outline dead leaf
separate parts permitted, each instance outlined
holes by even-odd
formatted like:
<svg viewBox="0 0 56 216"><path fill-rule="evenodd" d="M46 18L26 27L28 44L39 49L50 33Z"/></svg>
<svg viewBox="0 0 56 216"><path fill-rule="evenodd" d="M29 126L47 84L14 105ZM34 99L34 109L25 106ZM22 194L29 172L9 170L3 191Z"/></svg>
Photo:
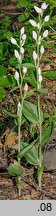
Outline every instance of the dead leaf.
<svg viewBox="0 0 56 216"><path fill-rule="evenodd" d="M15 144L16 139L17 141L17 136L16 132L11 132L5 137L5 141L4 145L7 147L9 147L10 145L10 147Z"/></svg>

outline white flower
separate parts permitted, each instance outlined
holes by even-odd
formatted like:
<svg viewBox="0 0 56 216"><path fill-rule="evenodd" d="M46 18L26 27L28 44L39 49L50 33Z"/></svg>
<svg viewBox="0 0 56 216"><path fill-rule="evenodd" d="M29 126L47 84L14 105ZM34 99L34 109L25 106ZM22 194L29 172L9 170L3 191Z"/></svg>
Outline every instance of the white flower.
<svg viewBox="0 0 56 216"><path fill-rule="evenodd" d="M45 53L44 52L44 48L45 47L41 46L40 51L41 54Z"/></svg>
<svg viewBox="0 0 56 216"><path fill-rule="evenodd" d="M22 71L24 75L25 74L27 73L27 68L25 67L24 66Z"/></svg>
<svg viewBox="0 0 56 216"><path fill-rule="evenodd" d="M24 91L28 91L28 87L27 82L24 87Z"/></svg>
<svg viewBox="0 0 56 216"><path fill-rule="evenodd" d="M22 47L20 47L20 52L23 56L24 52L24 48Z"/></svg>
<svg viewBox="0 0 56 216"><path fill-rule="evenodd" d="M30 19L29 22L30 22L32 26L36 27L37 25L37 24L34 20Z"/></svg>
<svg viewBox="0 0 56 216"><path fill-rule="evenodd" d="M38 23L37 26L38 29L41 29L40 23Z"/></svg>
<svg viewBox="0 0 56 216"><path fill-rule="evenodd" d="M17 81L18 83L19 78L19 74L16 70L14 77Z"/></svg>
<svg viewBox="0 0 56 216"><path fill-rule="evenodd" d="M20 44L21 47L24 46L25 42L25 39L24 41L22 40L21 39Z"/></svg>
<svg viewBox="0 0 56 216"><path fill-rule="evenodd" d="M43 34L43 37L47 37L48 35L48 30L45 30Z"/></svg>
<svg viewBox="0 0 56 216"><path fill-rule="evenodd" d="M14 52L15 54L15 56L18 60L19 56L19 53L16 49Z"/></svg>
<svg viewBox="0 0 56 216"><path fill-rule="evenodd" d="M18 108L18 114L20 114L21 109L21 105L19 101L17 108Z"/></svg>
<svg viewBox="0 0 56 216"><path fill-rule="evenodd" d="M41 36L39 36L38 41L39 46L41 42Z"/></svg>
<svg viewBox="0 0 56 216"><path fill-rule="evenodd" d="M26 34L23 34L22 36L22 40L25 41L26 39Z"/></svg>
<svg viewBox="0 0 56 216"><path fill-rule="evenodd" d="M21 35L23 35L25 30L23 26L21 29Z"/></svg>
<svg viewBox="0 0 56 216"><path fill-rule="evenodd" d="M33 39L37 40L37 34L34 30L32 33L33 33Z"/></svg>
<svg viewBox="0 0 56 216"><path fill-rule="evenodd" d="M42 3L41 7L43 10L47 10L45 9L49 6L45 3Z"/></svg>
<svg viewBox="0 0 56 216"><path fill-rule="evenodd" d="M36 6L34 6L34 8L38 14L42 14L42 9Z"/></svg>
<svg viewBox="0 0 56 216"><path fill-rule="evenodd" d="M11 43L15 45L17 45L17 41L12 37L11 38Z"/></svg>
<svg viewBox="0 0 56 216"><path fill-rule="evenodd" d="M38 74L41 75L41 69L42 68L38 67Z"/></svg>
<svg viewBox="0 0 56 216"><path fill-rule="evenodd" d="M40 74L39 77L38 81L41 83L42 81L42 76Z"/></svg>
<svg viewBox="0 0 56 216"><path fill-rule="evenodd" d="M37 59L37 54L34 50L33 53L33 58L35 62Z"/></svg>
<svg viewBox="0 0 56 216"><path fill-rule="evenodd" d="M44 19L45 22L48 22L50 17L48 14Z"/></svg>
<svg viewBox="0 0 56 216"><path fill-rule="evenodd" d="M15 50L14 53L15 53L15 57L20 61L21 61L21 56L17 50Z"/></svg>

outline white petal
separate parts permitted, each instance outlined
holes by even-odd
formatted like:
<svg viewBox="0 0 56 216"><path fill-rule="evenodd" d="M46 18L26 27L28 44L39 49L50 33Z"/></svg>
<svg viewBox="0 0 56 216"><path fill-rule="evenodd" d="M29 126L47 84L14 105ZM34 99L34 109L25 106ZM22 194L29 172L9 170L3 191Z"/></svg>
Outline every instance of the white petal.
<svg viewBox="0 0 56 216"><path fill-rule="evenodd" d="M11 38L11 43L15 45L17 45L17 41L12 37Z"/></svg>
<svg viewBox="0 0 56 216"><path fill-rule="evenodd" d="M44 48L45 47L41 46L40 51L41 54L45 53L44 52Z"/></svg>
<svg viewBox="0 0 56 216"><path fill-rule="evenodd" d="M37 40L37 34L34 30L32 33L33 33L33 39Z"/></svg>
<svg viewBox="0 0 56 216"><path fill-rule="evenodd" d="M37 23L33 20L30 19L29 22L30 22L32 26L36 27L37 25Z"/></svg>
<svg viewBox="0 0 56 216"><path fill-rule="evenodd" d="M23 56L24 52L24 48L22 47L20 47L20 52Z"/></svg>
<svg viewBox="0 0 56 216"><path fill-rule="evenodd" d="M23 26L21 29L21 35L23 35L25 30Z"/></svg>
<svg viewBox="0 0 56 216"><path fill-rule="evenodd" d="M45 22L48 22L50 17L48 14L44 19Z"/></svg>
<svg viewBox="0 0 56 216"><path fill-rule="evenodd" d="M43 76L39 75L39 80L40 84L42 81L42 77Z"/></svg>
<svg viewBox="0 0 56 216"><path fill-rule="evenodd" d="M27 73L27 68L25 67L24 66L22 71L24 75L25 74Z"/></svg>
<svg viewBox="0 0 56 216"><path fill-rule="evenodd" d="M14 53L15 53L15 57L20 61L21 61L21 56L17 50L15 50Z"/></svg>
<svg viewBox="0 0 56 216"><path fill-rule="evenodd" d="M34 50L33 53L33 58L35 62L37 59L37 54Z"/></svg>
<svg viewBox="0 0 56 216"><path fill-rule="evenodd" d="M48 6L48 4L44 3L42 3L41 7L44 11Z"/></svg>
<svg viewBox="0 0 56 216"><path fill-rule="evenodd" d="M14 77L18 82L19 79L19 74L16 70Z"/></svg>
<svg viewBox="0 0 56 216"><path fill-rule="evenodd" d="M41 14L42 13L42 9L36 6L34 6L34 10L35 9L37 13Z"/></svg>
<svg viewBox="0 0 56 216"><path fill-rule="evenodd" d="M17 108L18 108L18 113L20 111L21 107L21 105L19 101Z"/></svg>
<svg viewBox="0 0 56 216"><path fill-rule="evenodd" d="M39 29L41 28L40 23L37 24L37 25L38 30Z"/></svg>
<svg viewBox="0 0 56 216"><path fill-rule="evenodd" d="M38 74L41 75L41 69L42 68L38 67Z"/></svg>
<svg viewBox="0 0 56 216"><path fill-rule="evenodd" d="M28 91L28 87L27 82L24 87L24 91Z"/></svg>
<svg viewBox="0 0 56 216"><path fill-rule="evenodd" d="M39 36L38 41L39 46L41 43L41 36Z"/></svg>
<svg viewBox="0 0 56 216"><path fill-rule="evenodd" d="M48 35L48 30L45 30L43 34L43 37L47 37Z"/></svg>
<svg viewBox="0 0 56 216"><path fill-rule="evenodd" d="M26 34L23 34L22 36L22 40L24 40L25 42L26 38Z"/></svg>

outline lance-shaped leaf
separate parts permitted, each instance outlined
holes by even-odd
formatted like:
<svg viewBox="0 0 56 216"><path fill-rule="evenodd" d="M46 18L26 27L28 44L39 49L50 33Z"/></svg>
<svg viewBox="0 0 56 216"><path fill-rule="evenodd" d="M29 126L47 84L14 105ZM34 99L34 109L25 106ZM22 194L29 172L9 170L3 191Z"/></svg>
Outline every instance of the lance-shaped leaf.
<svg viewBox="0 0 56 216"><path fill-rule="evenodd" d="M34 146L37 141L37 139L30 144L23 142L21 144L22 147L20 148L24 147L23 148L19 154L19 156L18 154L19 158L22 158L25 154L26 156L26 153L30 151L30 149Z"/></svg>
<svg viewBox="0 0 56 216"><path fill-rule="evenodd" d="M49 123L51 124L46 127L45 128L45 129L42 133L42 146L43 146L48 143L49 140L52 134L53 130L54 126L53 128L53 123Z"/></svg>
<svg viewBox="0 0 56 216"><path fill-rule="evenodd" d="M24 115L29 121L38 125L38 119L37 106L32 103L28 102L29 101L24 101L23 109L23 113Z"/></svg>

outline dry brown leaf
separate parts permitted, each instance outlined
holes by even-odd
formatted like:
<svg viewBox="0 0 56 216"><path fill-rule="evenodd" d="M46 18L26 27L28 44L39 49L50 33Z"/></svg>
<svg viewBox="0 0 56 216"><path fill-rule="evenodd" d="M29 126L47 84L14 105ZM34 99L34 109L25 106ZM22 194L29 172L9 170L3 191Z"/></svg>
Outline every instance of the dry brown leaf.
<svg viewBox="0 0 56 216"><path fill-rule="evenodd" d="M8 134L9 135L5 137L5 144L4 142L5 146L9 146L8 147L13 145L14 144L15 144L16 139L17 141L17 136L16 132L11 132Z"/></svg>
<svg viewBox="0 0 56 216"><path fill-rule="evenodd" d="M50 64L46 64L43 69L46 70L50 70L51 69Z"/></svg>

